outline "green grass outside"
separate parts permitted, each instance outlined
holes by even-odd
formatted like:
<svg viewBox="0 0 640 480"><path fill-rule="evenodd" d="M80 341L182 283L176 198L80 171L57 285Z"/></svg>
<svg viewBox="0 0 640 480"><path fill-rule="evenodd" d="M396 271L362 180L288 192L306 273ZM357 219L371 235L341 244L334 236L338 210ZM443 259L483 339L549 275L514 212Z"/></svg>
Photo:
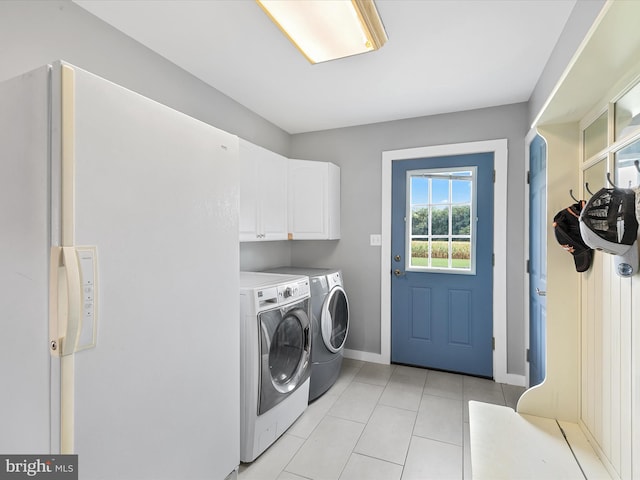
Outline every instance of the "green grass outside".
<svg viewBox="0 0 640 480"><path fill-rule="evenodd" d="M452 244L453 251L452 268L469 269L471 264L469 250L470 246L469 242L464 242L454 241ZM432 244L432 262L431 267L436 268L448 268L448 242L434 241ZM411 265L419 267L428 267L428 241L412 241L412 252Z"/></svg>
<svg viewBox="0 0 640 480"><path fill-rule="evenodd" d="M470 268L470 259L452 259L452 268ZM438 268L448 268L448 260L445 258L433 258L431 267ZM411 262L412 266L424 267L428 266L428 258L412 257Z"/></svg>

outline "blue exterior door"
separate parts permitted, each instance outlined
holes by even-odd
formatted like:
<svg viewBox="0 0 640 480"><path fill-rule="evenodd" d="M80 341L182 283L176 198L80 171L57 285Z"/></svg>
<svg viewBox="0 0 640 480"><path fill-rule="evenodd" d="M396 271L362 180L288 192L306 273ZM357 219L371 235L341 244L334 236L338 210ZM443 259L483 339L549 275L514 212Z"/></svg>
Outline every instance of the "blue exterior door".
<svg viewBox="0 0 640 480"><path fill-rule="evenodd" d="M529 195L530 213L529 292L529 377L529 386L534 386L541 383L545 379L546 333L546 300L545 296L546 286L546 167L546 144L543 138L538 135L534 138L529 147L530 157L530 191Z"/></svg>
<svg viewBox="0 0 640 480"><path fill-rule="evenodd" d="M493 377L493 188L494 157L492 152L475 154L395 161L392 167L392 253L391 358L393 362L487 377Z"/></svg>

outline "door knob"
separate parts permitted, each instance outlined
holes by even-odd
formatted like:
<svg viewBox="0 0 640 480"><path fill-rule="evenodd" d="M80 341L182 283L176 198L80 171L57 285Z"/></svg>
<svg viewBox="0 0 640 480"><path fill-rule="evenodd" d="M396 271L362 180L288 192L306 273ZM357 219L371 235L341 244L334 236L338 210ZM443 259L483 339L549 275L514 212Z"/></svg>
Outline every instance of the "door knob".
<svg viewBox="0 0 640 480"><path fill-rule="evenodd" d="M403 273L400 269L395 269L393 273L397 277L404 275L404 271Z"/></svg>
<svg viewBox="0 0 640 480"><path fill-rule="evenodd" d="M401 256L399 255L395 255L394 258L395 261L398 262L401 260Z"/></svg>

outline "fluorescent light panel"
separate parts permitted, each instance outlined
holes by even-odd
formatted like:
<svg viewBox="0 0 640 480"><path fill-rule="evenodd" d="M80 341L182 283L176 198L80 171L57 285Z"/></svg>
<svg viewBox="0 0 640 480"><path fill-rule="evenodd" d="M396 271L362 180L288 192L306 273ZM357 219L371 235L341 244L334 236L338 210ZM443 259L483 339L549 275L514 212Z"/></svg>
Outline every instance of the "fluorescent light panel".
<svg viewBox="0 0 640 480"><path fill-rule="evenodd" d="M372 0L255 0L273 21L312 64L376 50L386 43L387 36L374 4Z"/></svg>

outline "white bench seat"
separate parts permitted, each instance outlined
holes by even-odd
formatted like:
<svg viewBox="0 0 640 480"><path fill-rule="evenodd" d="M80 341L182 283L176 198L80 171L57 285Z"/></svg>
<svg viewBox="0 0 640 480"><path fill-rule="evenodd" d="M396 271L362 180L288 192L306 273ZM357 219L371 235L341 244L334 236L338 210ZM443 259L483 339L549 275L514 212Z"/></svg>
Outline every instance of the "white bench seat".
<svg viewBox="0 0 640 480"><path fill-rule="evenodd" d="M544 480L574 479L578 480L607 479L611 478L582 431L577 424L568 422L558 422L554 419L539 417L518 413L508 407L470 401L469 406L471 459L473 480L523 479Z"/></svg>

